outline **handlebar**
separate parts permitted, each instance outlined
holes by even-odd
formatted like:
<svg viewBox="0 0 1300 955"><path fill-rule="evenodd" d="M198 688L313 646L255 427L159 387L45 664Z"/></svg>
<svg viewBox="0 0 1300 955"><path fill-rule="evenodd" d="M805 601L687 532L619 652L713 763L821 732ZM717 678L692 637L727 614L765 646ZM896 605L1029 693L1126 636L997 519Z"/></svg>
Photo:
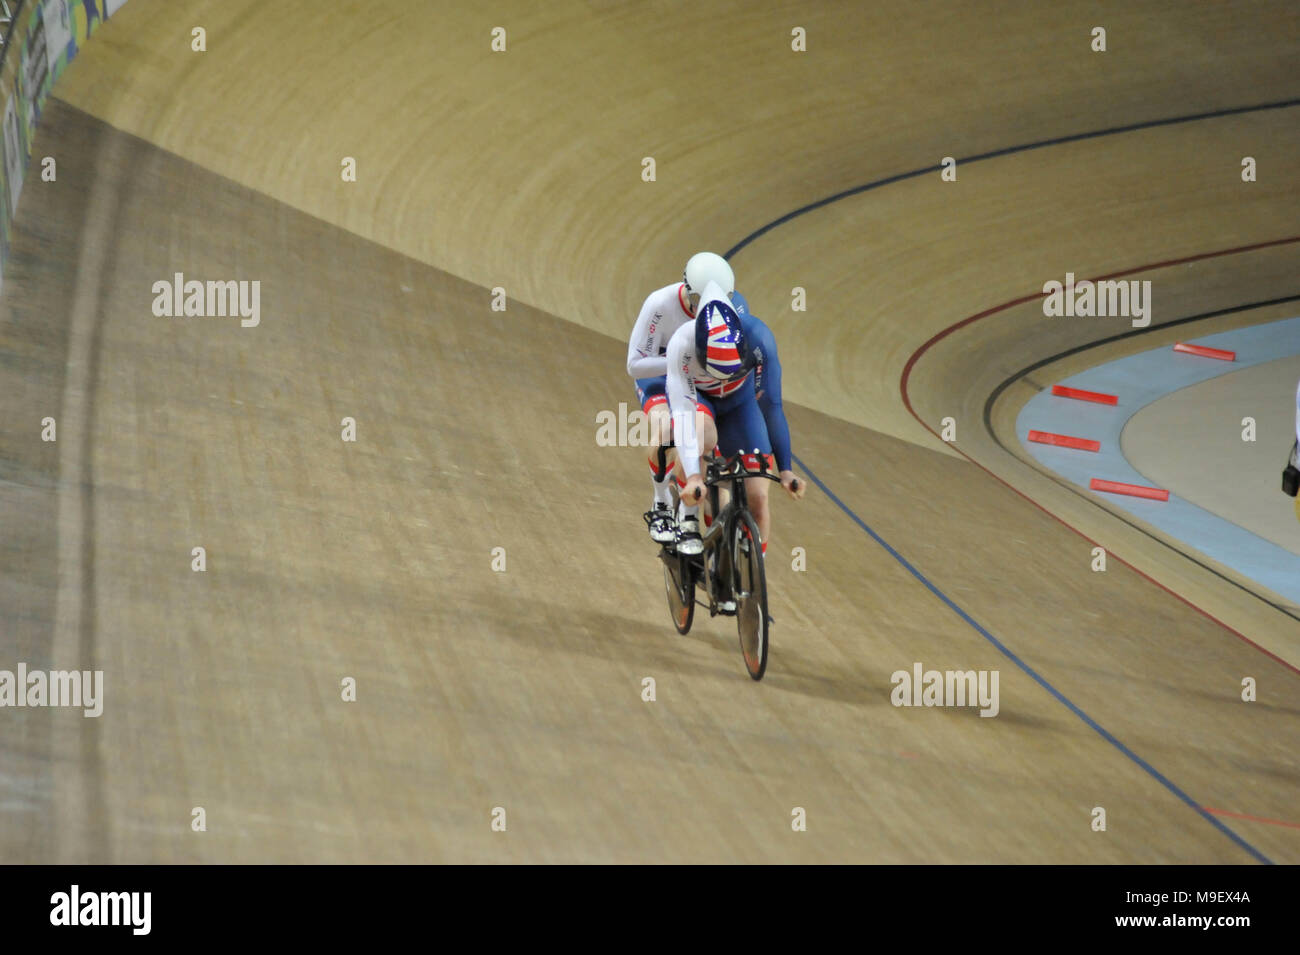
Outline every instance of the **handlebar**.
<svg viewBox="0 0 1300 955"><path fill-rule="evenodd" d="M746 468L742 462L746 454L741 451L719 464L715 458L708 463L704 484L709 487L749 477L761 477L781 483L781 476L768 468L766 455L759 455L759 469ZM797 477L793 482L793 489L797 491L801 484Z"/></svg>

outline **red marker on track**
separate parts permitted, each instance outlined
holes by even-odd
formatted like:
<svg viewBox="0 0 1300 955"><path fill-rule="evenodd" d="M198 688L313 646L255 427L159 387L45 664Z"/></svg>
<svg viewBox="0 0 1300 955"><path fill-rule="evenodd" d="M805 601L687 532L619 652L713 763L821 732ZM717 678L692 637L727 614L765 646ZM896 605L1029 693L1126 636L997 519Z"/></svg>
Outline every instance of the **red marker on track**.
<svg viewBox="0 0 1300 955"><path fill-rule="evenodd" d="M1028 441L1095 452L1100 450L1100 442L1095 440L1034 430L1029 430Z"/></svg>
<svg viewBox="0 0 1300 955"><path fill-rule="evenodd" d="M1156 500L1167 501L1169 496L1168 490L1116 482L1093 478L1090 482L1090 489Z"/></svg>
<svg viewBox="0 0 1300 955"><path fill-rule="evenodd" d="M1234 362L1237 354L1233 351L1179 342L1173 346L1175 351L1205 357Z"/></svg>
<svg viewBox="0 0 1300 955"><path fill-rule="evenodd" d="M1117 405L1117 396L1108 394L1072 388L1060 385L1052 385L1052 395L1111 405Z"/></svg>

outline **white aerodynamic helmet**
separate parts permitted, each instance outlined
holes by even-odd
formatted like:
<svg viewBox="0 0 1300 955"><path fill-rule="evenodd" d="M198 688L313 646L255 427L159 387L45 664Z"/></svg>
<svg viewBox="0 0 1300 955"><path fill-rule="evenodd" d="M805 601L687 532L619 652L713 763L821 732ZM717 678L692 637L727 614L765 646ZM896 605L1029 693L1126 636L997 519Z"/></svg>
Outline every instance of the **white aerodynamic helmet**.
<svg viewBox="0 0 1300 955"><path fill-rule="evenodd" d="M684 272L684 277L687 294L701 295L709 282L716 282L721 288L724 294L730 295L735 289L735 282L733 270L724 258L712 252L701 252L694 255L688 260Z"/></svg>

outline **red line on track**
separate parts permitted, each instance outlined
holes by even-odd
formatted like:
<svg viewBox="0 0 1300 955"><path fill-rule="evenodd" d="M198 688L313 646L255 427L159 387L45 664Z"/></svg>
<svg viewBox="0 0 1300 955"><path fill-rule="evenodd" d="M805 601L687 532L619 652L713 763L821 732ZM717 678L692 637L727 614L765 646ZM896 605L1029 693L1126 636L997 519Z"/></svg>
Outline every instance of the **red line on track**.
<svg viewBox="0 0 1300 955"><path fill-rule="evenodd" d="M940 434L922 419L913 407L908 392L908 383L913 369L923 354L934 345L954 332L977 321L1046 296L1046 292L1038 292L1003 303L956 322L931 337L910 356L904 367L900 381L901 396L908 411L924 428L938 439ZM1290 237L1151 263L1097 277L1091 281L1101 281L1187 263L1300 242L1299 235ZM1231 633L1241 640L1293 672L1300 674L1299 668L1261 646L1179 593L1173 590L1107 549L1109 555L1140 576ZM1095 546L1101 546L1080 530L969 456L954 444L946 442L947 446L954 449L966 459L1041 511Z"/></svg>
<svg viewBox="0 0 1300 955"><path fill-rule="evenodd" d="M1300 829L1300 822L1292 822L1261 817L1209 807L1202 807L1203 811L1216 815L1286 827Z"/></svg>

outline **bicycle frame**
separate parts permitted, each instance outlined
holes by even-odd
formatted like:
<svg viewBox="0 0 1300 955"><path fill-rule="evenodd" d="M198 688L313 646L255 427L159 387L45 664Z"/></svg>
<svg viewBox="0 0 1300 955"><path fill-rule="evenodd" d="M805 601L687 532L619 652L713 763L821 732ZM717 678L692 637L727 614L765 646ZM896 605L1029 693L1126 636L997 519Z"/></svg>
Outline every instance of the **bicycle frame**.
<svg viewBox="0 0 1300 955"><path fill-rule="evenodd" d="M761 680L767 668L771 616L767 613L769 599L758 524L749 508L746 482L751 478L766 478L779 483L779 475L769 470L766 455L753 470L744 466L745 455L738 454L725 461L715 458L708 461L704 481L713 518L701 536L701 554L693 555L679 554L675 545L665 544L660 549L670 614L679 634L689 633L697 604L707 606L711 617L723 614L735 618L742 656L751 680ZM720 507L721 487L729 487L727 505ZM696 592L700 587L706 592L707 602L697 599Z"/></svg>
<svg viewBox="0 0 1300 955"><path fill-rule="evenodd" d="M755 470L743 466L743 454L738 453L725 460L715 458L708 461L704 483L708 490L709 508L713 515L711 523L701 536L704 549L700 555L682 555L663 547L661 559L680 562L681 569L689 573L693 587L700 586L708 597L708 603L696 599L692 592L691 599L709 608L710 616L717 616L720 593L714 582L724 582L728 592L734 590L736 581L724 578L736 574L736 560L722 544L735 541L735 530L739 515L749 510L746 483L747 478L765 478L780 484L780 476L768 468L766 456L759 456L760 466ZM730 495L725 506L720 506L720 488L726 486ZM716 563L709 558L718 554Z"/></svg>

